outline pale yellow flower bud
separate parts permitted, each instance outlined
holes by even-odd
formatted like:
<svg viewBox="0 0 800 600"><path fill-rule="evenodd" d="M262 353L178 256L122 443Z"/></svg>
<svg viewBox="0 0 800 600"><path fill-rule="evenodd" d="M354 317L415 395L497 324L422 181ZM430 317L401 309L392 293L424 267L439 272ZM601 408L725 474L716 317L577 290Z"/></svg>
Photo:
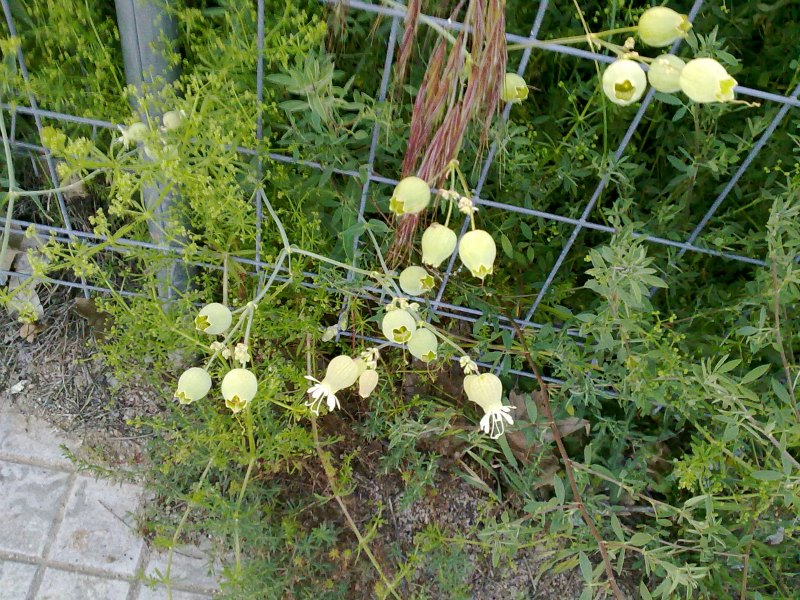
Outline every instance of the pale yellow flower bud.
<svg viewBox="0 0 800 600"><path fill-rule="evenodd" d="M401 180L395 188L391 198L389 207L392 212L399 216L405 214L414 214L418 213L427 207L431 198L430 190L426 182L420 178L415 176L410 176Z"/></svg>
<svg viewBox="0 0 800 600"><path fill-rule="evenodd" d="M424 362L431 362L437 358L438 342L434 333L424 327L416 330L409 340L408 345L409 352L415 357Z"/></svg>
<svg viewBox="0 0 800 600"><path fill-rule="evenodd" d="M207 371L199 367L192 367L184 372L179 378L176 392L174 397L181 404L188 404L201 399L207 395L211 386L211 378Z"/></svg>
<svg viewBox="0 0 800 600"><path fill-rule="evenodd" d="M256 377L252 372L246 369L240 368L229 371L225 376L221 384L221 391L226 405L233 413L237 413L244 409L247 405L255 396L257 392L258 385Z"/></svg>
<svg viewBox="0 0 800 600"><path fill-rule="evenodd" d="M679 80L681 90L692 100L699 103L726 102L734 100L734 88L737 84L736 80L731 77L720 63L710 58L698 58L688 62L681 72Z"/></svg>
<svg viewBox="0 0 800 600"><path fill-rule="evenodd" d="M407 343L417 328L416 321L412 315L406 310L398 309L386 313L382 321L381 327L384 337L388 340L400 344Z"/></svg>
<svg viewBox="0 0 800 600"><path fill-rule="evenodd" d="M202 331L210 335L216 335L224 332L230 327L232 320L232 313L227 307L219 303L211 303L202 308L194 322L197 330Z"/></svg>
<svg viewBox="0 0 800 600"><path fill-rule="evenodd" d="M379 374L374 370L368 369L361 374L358 381L359 385L358 393L363 398L367 398L375 389L379 381Z"/></svg>
<svg viewBox="0 0 800 600"><path fill-rule="evenodd" d="M459 257L466 268L476 277L482 280L488 275L493 274L493 265L496 255L496 246L494 241L490 234L482 230L474 230L466 233L462 238L459 244Z"/></svg>
<svg viewBox="0 0 800 600"><path fill-rule="evenodd" d="M501 96L501 99L505 102L518 103L523 101L528 97L529 91L525 80L520 76L515 73L510 72L505 74Z"/></svg>
<svg viewBox="0 0 800 600"><path fill-rule="evenodd" d="M677 56L670 54L663 54L655 59L650 65L647 75L650 85L658 91L666 93L673 93L680 90L680 75L686 63Z"/></svg>
<svg viewBox="0 0 800 600"><path fill-rule="evenodd" d="M679 39L685 38L692 27L687 15L679 13L667 7L660 6L648 9L641 15L638 25L638 35L646 45L654 47L665 47Z"/></svg>
<svg viewBox="0 0 800 600"><path fill-rule="evenodd" d="M645 92L647 85L647 78L645 72L637 62L629 59L619 59L608 66L603 73L602 78L603 91L612 102L621 106L627 106L639 100Z"/></svg>
<svg viewBox="0 0 800 600"><path fill-rule="evenodd" d="M423 234L421 242L422 252L422 263L437 268L446 260L451 256L457 245L457 235L450 228L438 223L433 223L427 228Z"/></svg>
<svg viewBox="0 0 800 600"><path fill-rule="evenodd" d="M417 266L409 266L400 273L399 280L399 284L403 292L411 296L420 296L433 289L435 282L433 278L424 268Z"/></svg>

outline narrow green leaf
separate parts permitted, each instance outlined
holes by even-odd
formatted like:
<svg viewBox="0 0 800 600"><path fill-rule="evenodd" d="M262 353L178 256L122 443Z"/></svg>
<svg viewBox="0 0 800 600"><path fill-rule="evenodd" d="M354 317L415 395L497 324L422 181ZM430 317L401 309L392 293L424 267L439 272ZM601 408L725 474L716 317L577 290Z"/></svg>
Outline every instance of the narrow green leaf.
<svg viewBox="0 0 800 600"><path fill-rule="evenodd" d="M554 491L559 504L563 504L565 499L565 490L564 485L561 479L558 475L554 475L553 480Z"/></svg>

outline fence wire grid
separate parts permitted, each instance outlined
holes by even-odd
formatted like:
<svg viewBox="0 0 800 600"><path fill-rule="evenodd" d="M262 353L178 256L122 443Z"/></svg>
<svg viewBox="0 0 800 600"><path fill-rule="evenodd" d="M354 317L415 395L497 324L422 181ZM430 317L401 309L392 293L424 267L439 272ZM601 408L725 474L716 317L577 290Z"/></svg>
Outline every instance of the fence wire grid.
<svg viewBox="0 0 800 600"><path fill-rule="evenodd" d="M742 86L734 88L738 95L781 105L778 111L685 241L672 240L642 232L633 234L646 242L678 249L670 267L688 251L759 267L768 266L764 259L697 246L698 238L791 109L800 108L800 84L787 96ZM539 210L507 204L481 195L499 146L496 139L489 148L473 192L474 205L568 225L573 228L524 318L514 320L521 329L540 329L545 325L534 320L537 310L550 289L581 231L588 229L613 235L617 229L588 219L611 177L607 174L601 177L578 219ZM28 106L0 103L0 110L9 112L11 119L9 137L12 147L32 153L31 164L37 172L35 156L43 157L53 188L61 187L54 160L46 147L15 139L17 116L32 117L40 137L43 129L42 119L91 126L95 134L99 129L118 130L118 123L56 112L39 107L36 97L28 88ZM374 168L381 126L375 121L365 170L342 169L277 153L264 154L250 148L238 147L237 152L259 158L259 171L262 158L362 180L358 217L363 223L371 185L395 186L398 180L380 175ZM523 51L516 74L524 75L533 47L543 51L572 56L579 60L612 63L614 56L539 40L539 32L549 6L549 0L540 0L528 37L506 33L507 42L532 44ZM396 49L406 13L404 9L356 0L348 0L349 9L389 18L391 22L378 96L378 107L386 101ZM108 241L106 236L74 228L71 223L63 194L55 190L58 211L63 227L11 218L10 224L21 231L31 227L38 233L65 243L79 242L91 246ZM473 323L483 315L480 310L446 302L442 299L455 267L456 256L454 252L442 274L442 281L430 306L431 312L439 317ZM249 268L251 276L274 271L276 266L262 261L263 191L256 194L256 236L255 259L233 256L229 258ZM257 0L257 51L256 98L260 108L264 95L264 0ZM614 163L622 158L655 95L653 88L649 88L613 155ZM168 256L180 254L178 248L121 237L105 249L123 254L134 248L153 250ZM86 298L92 293L112 293L136 297L136 292L91 285L84 279L76 281L48 277L44 282L80 290ZM323 287L334 293L342 293L320 281L320 273L305 271L301 285L311 288ZM457 32L464 29L464 23L425 15L440 27ZM0 0L10 36L17 36L17 29L7 0ZM374 287L365 287L355 295L368 300L380 299L384 292ZM29 74L21 47L16 58L22 78L29 83ZM368 342L386 342L346 329L339 334ZM705 0L695 0L688 17L692 22L703 6ZM263 138L263 117L259 110L256 126L257 141ZM499 327L517 332L506 317L497 316ZM353 265L357 264L360 239L357 235L353 243ZM504 369L506 373L533 378L528 370ZM222 269L219 265L197 261L190 264L210 269ZM512 104L505 104L501 117L503 123L508 121ZM278 266L278 280L285 280L289 274L285 267ZM458 239L467 231L469 219L464 217ZM26 277L20 273L0 269L0 274ZM555 378L543 377L546 381L557 384L564 383ZM321 4L338 4L339 0L319 0ZM493 369L496 365L478 361L479 365ZM342 312L347 310L349 299L344 297ZM670 48L673 53L680 44L680 39ZM352 282L353 274L349 271L347 281ZM578 337L577 331L567 331L571 335Z"/></svg>

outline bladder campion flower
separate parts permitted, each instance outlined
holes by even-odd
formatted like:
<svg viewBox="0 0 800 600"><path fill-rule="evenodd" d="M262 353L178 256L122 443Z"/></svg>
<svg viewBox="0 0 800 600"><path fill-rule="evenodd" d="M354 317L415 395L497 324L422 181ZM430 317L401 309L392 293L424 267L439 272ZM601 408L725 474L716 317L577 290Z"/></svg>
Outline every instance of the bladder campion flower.
<svg viewBox="0 0 800 600"><path fill-rule="evenodd" d="M256 377L251 371L243 368L237 368L228 372L223 379L221 385L221 391L226 405L233 413L237 413L244 409L254 397L257 391L258 385Z"/></svg>
<svg viewBox="0 0 800 600"><path fill-rule="evenodd" d="M462 238L459 244L459 256L462 262L472 274L474 276L482 280L488 275L493 274L493 265L496 255L496 246L494 241L490 234L483 230L473 230L466 233Z"/></svg>
<svg viewBox="0 0 800 600"><path fill-rule="evenodd" d="M415 318L407 310L399 309L386 312L382 321L381 326L384 337L388 340L400 344L406 344L417 329Z"/></svg>
<svg viewBox="0 0 800 600"><path fill-rule="evenodd" d="M437 223L433 223L427 228L423 234L421 242L422 252L422 263L437 268L454 253L457 243L457 235L448 227Z"/></svg>
<svg viewBox="0 0 800 600"><path fill-rule="evenodd" d="M603 91L612 102L621 106L627 106L639 100L642 96L647 86L647 78L645 72L637 62L629 59L618 59L606 68L602 76Z"/></svg>
<svg viewBox="0 0 800 600"><path fill-rule="evenodd" d="M232 313L227 307L219 303L210 303L201 309L194 321L196 329L204 332L210 335L216 335L224 332L230 327L232 320Z"/></svg>
<svg viewBox="0 0 800 600"><path fill-rule="evenodd" d="M665 47L679 39L685 38L692 27L687 15L679 13L667 7L660 6L648 9L641 15L638 25L638 35L646 45L653 47Z"/></svg>
<svg viewBox="0 0 800 600"><path fill-rule="evenodd" d="M516 407L502 405L502 384L496 375L489 373L479 375L467 375L464 380L464 389L469 400L481 406L486 413L480 421L481 429L493 439L499 438L505 432L505 422L513 426L513 420L510 411Z"/></svg>
<svg viewBox="0 0 800 600"><path fill-rule="evenodd" d="M681 90L692 100L699 103L728 102L734 100L734 88L737 84L736 80L728 74L725 68L716 60L709 58L699 58L689 61L682 69L679 80Z"/></svg>
<svg viewBox="0 0 800 600"><path fill-rule="evenodd" d="M324 398L330 412L340 407L336 393L352 385L357 381L362 370L358 362L349 356L341 355L331 360L326 371L325 377L320 381L310 376L304 377L315 384L306 391L312 398L304 403L315 415L319 415L319 408Z"/></svg>
<svg viewBox="0 0 800 600"><path fill-rule="evenodd" d="M405 214L413 214L418 213L427 207L431 198L430 190L426 182L420 178L415 176L409 176L401 180L395 188L391 198L389 207L391 211L398 216Z"/></svg>
<svg viewBox="0 0 800 600"><path fill-rule="evenodd" d="M501 99L505 102L518 103L523 101L528 97L529 91L525 80L520 76L515 73L510 72L505 74L501 95Z"/></svg>
<svg viewBox="0 0 800 600"><path fill-rule="evenodd" d="M116 138L115 142L121 142L124 148L128 149L131 145L144 140L149 131L148 126L141 122L136 122L127 127L119 126L119 129L121 133L120 137Z"/></svg>
<svg viewBox="0 0 800 600"><path fill-rule="evenodd" d="M686 63L680 58L671 54L664 54L654 59L650 65L647 77L650 84L655 89L660 92L669 93L680 91L681 87L679 82L681 73Z"/></svg>
<svg viewBox="0 0 800 600"><path fill-rule="evenodd" d="M212 385L210 374L204 369L199 367L193 367L186 370L179 378L176 391L174 397L180 404L188 404L201 399L207 395Z"/></svg>
<svg viewBox="0 0 800 600"><path fill-rule="evenodd" d="M437 356L438 342L434 333L424 327L416 330L409 340L408 345L409 352L415 357L422 361L427 363L435 360Z"/></svg>
<svg viewBox="0 0 800 600"><path fill-rule="evenodd" d="M400 273L399 280L400 288L407 294L411 296L419 296L433 289L435 282L433 278L424 268L417 266L409 266Z"/></svg>
<svg viewBox="0 0 800 600"><path fill-rule="evenodd" d="M178 129L182 124L185 118L186 114L184 110L177 111L174 110L168 111L162 116L162 121L164 129L170 131Z"/></svg>

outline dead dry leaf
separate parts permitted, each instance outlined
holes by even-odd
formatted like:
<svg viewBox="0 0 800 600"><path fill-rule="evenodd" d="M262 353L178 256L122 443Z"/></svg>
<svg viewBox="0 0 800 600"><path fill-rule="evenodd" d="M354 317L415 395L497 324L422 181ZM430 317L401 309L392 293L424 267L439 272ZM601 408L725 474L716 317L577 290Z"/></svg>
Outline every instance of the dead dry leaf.
<svg viewBox="0 0 800 600"><path fill-rule="evenodd" d="M112 322L111 315L98 309L93 298L78 298L75 302L75 306L76 312L87 320L87 324L93 332L98 338L102 338L106 333Z"/></svg>
<svg viewBox="0 0 800 600"><path fill-rule="evenodd" d="M24 339L28 342L33 342L38 334L45 330L45 325L38 323L23 323L19 331L19 336Z"/></svg>

